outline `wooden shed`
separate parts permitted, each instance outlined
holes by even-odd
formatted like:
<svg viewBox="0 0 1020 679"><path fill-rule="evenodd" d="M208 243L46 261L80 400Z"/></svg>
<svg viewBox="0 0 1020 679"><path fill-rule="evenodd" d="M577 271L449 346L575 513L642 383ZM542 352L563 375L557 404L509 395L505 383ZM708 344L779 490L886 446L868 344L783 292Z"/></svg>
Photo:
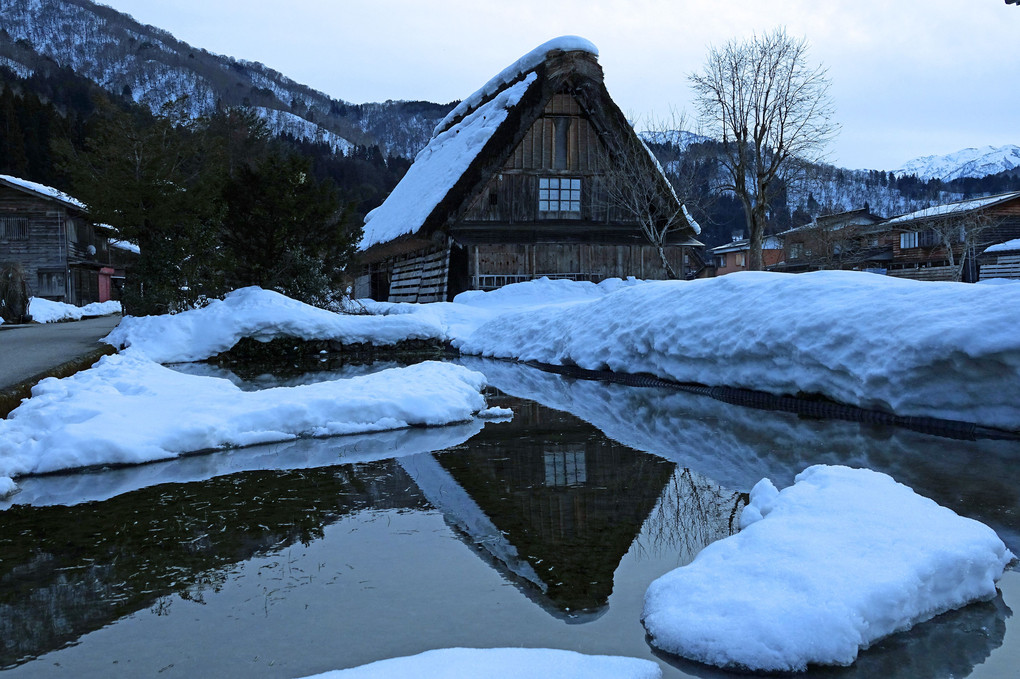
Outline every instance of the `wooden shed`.
<svg viewBox="0 0 1020 679"><path fill-rule="evenodd" d="M12 262L20 264L25 273L29 295L81 306L117 298L117 280L123 277L126 260L130 255L118 251L110 245L111 229L90 222L84 205L75 199L53 188L11 176L0 175L0 264Z"/></svg>
<svg viewBox="0 0 1020 679"><path fill-rule="evenodd" d="M446 301L465 289L488 290L545 276L597 282L610 277L666 278L663 258L681 275L696 266L686 249L702 245L692 237L701 230L680 203L656 161L607 92L594 45L580 38L566 37L550 41L515 62L461 104L437 126L432 139L385 202L367 216L360 249L363 268L354 286L356 296L396 302ZM627 205L612 189L625 174L655 194L642 205ZM673 225L660 250L644 233L634 206L651 213L656 226Z"/></svg>

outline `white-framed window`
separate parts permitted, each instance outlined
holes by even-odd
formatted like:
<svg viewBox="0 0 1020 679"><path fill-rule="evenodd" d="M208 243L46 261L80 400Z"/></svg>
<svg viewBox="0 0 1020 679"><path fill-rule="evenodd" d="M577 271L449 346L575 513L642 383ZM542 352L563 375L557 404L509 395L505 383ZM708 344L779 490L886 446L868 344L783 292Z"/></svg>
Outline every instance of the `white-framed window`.
<svg viewBox="0 0 1020 679"><path fill-rule="evenodd" d="M900 234L900 248L903 249L915 248L919 246L918 236L918 232L905 232Z"/></svg>
<svg viewBox="0 0 1020 679"><path fill-rule="evenodd" d="M720 254L716 256L716 264L717 268L726 268L726 254Z"/></svg>
<svg viewBox="0 0 1020 679"><path fill-rule="evenodd" d="M584 450L552 451L544 453L545 475L545 485L551 487L561 487L582 485L586 483L586 456Z"/></svg>
<svg viewBox="0 0 1020 679"><path fill-rule="evenodd" d="M572 216L579 216L581 209L581 179L566 177L539 177L539 192L538 207L540 215L544 213L577 213Z"/></svg>
<svg viewBox="0 0 1020 679"><path fill-rule="evenodd" d="M739 252L735 254L736 260L736 265L741 267L746 266L746 253L742 252Z"/></svg>
<svg viewBox="0 0 1020 679"><path fill-rule="evenodd" d="M799 259L804 257L804 247L803 243L797 242L789 244L790 259Z"/></svg>

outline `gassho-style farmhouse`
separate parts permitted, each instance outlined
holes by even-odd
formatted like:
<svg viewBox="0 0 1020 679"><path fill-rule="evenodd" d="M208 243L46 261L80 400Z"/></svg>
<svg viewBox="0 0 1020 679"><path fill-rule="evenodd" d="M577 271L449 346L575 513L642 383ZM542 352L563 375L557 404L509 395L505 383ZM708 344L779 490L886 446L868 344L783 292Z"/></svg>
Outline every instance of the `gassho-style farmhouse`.
<svg viewBox="0 0 1020 679"><path fill-rule="evenodd" d="M608 277L666 278L667 266L680 278L696 267L690 248L702 246L695 238L701 229L680 203L656 161L607 92L594 44L571 35L549 41L521 58L456 107L436 128L429 144L419 153L408 172L381 206L367 215L360 248L363 268L356 279L355 296L395 302L445 302L464 290L490 290L507 284L545 277L599 282ZM636 187L651 187L654 195L630 196L618 189L625 181ZM641 228L668 229L668 234L656 243Z"/></svg>

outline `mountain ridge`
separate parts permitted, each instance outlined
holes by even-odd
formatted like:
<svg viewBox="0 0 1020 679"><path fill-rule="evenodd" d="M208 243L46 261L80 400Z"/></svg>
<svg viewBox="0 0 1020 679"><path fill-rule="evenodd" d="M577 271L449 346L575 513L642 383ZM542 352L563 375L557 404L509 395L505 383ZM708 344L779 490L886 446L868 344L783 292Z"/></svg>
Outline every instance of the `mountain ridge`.
<svg viewBox="0 0 1020 679"><path fill-rule="evenodd" d="M116 95L125 95L155 111L165 104L187 95L191 115L207 114L222 106L248 106L260 113L274 133L327 144L336 152L349 152L354 145L379 145L385 154L411 157L426 144L432 128L454 105L399 101L359 104L339 100L298 82L258 62L220 55L187 44L163 29L142 24L127 14L89 0L0 0L0 14L6 18L0 31L0 65L25 78L49 61L59 67L68 67Z"/></svg>
<svg viewBox="0 0 1020 679"><path fill-rule="evenodd" d="M903 164L901 168L895 171L897 175L912 174L925 181L936 178L946 181L962 178L979 178L1020 168L1020 146L1009 144L998 147L990 145L976 148L970 147L949 154L924 156L913 159Z"/></svg>

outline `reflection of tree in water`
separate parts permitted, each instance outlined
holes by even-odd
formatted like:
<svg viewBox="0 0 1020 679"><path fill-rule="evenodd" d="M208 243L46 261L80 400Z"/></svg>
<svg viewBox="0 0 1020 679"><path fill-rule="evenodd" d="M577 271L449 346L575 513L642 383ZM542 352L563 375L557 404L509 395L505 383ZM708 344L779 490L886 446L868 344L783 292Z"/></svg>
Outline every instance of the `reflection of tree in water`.
<svg viewBox="0 0 1020 679"><path fill-rule="evenodd" d="M708 544L738 532L740 512L747 503L747 494L726 489L687 468L677 468L667 483L654 509L648 517L633 547L639 555L676 552L681 563L687 564Z"/></svg>
<svg viewBox="0 0 1020 679"><path fill-rule="evenodd" d="M230 566L258 554L284 550L288 545L322 538L324 527L350 513L367 509L424 508L425 501L396 464L389 462L294 471L251 472L216 478L204 482L151 487L107 500L69 507L12 507L0 517L0 668L17 664L76 640L81 635L148 606L157 614L167 612L171 594L200 602L205 593L220 590Z"/></svg>

